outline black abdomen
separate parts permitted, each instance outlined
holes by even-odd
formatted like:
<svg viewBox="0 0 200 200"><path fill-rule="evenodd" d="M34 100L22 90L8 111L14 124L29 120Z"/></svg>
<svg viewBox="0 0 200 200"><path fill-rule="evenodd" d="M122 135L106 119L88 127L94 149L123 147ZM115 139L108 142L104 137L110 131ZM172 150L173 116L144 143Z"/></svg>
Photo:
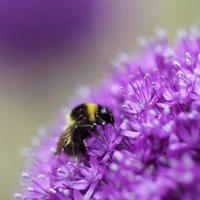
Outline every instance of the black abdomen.
<svg viewBox="0 0 200 200"><path fill-rule="evenodd" d="M66 146L64 148L65 153L66 153L70 156L78 156L81 152L82 154L86 153L86 148L83 141L87 138L91 136L91 135L86 129L76 128L73 132L71 138L72 136L72 142Z"/></svg>

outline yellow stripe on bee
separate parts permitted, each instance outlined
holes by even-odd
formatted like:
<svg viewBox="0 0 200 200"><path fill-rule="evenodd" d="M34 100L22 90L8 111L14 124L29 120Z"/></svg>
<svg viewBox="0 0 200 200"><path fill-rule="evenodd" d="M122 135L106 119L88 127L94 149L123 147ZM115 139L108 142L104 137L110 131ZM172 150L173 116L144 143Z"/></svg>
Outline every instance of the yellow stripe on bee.
<svg viewBox="0 0 200 200"><path fill-rule="evenodd" d="M95 121L95 114L97 110L97 105L92 103L87 103L86 106L87 106L87 110L89 115L89 120L91 121Z"/></svg>
<svg viewBox="0 0 200 200"><path fill-rule="evenodd" d="M75 123L75 120L72 118L71 113L68 115L68 124L71 125Z"/></svg>
<svg viewBox="0 0 200 200"><path fill-rule="evenodd" d="M75 123L75 121L72 117L70 112L66 117L66 121L64 125L64 130L68 129L67 128Z"/></svg>

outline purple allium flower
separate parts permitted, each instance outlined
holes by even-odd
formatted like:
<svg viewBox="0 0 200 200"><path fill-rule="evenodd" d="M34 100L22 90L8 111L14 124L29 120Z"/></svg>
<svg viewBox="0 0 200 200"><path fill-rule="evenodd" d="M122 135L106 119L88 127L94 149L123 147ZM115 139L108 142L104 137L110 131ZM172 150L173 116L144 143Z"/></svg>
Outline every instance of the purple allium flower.
<svg viewBox="0 0 200 200"><path fill-rule="evenodd" d="M29 159L27 167L22 174L20 192L13 194L20 199L73 199L77 200L86 199L100 200L104 199L113 200L135 200L157 200L161 199L168 200L184 199L182 200L195 200L200 199L200 53L200 34L195 27L188 31L179 33L177 45L173 46L168 45L166 36L162 34L157 41L146 41L144 50L138 58L132 59L122 54L119 61L113 65L110 75L102 84L97 91L83 90L82 96L87 93L79 102L74 103L74 105L84 102L92 102L104 105L112 110L116 121L116 133L111 125L107 125L105 134L99 126L99 132L108 142L93 136L85 141L88 156L81 158L79 167L76 167L75 159L67 156L63 151L60 157L55 157L54 153L58 139L66 124L65 117L68 112L64 112L54 127L49 130L41 129L42 137L42 145L35 141L36 148L28 154ZM51 132L47 136L46 132Z"/></svg>

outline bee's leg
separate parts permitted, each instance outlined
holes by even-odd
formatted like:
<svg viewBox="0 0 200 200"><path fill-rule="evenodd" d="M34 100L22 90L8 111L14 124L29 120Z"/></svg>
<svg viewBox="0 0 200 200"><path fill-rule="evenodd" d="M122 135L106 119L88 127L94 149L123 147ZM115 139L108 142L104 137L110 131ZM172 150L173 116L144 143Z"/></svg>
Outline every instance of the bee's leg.
<svg viewBox="0 0 200 200"><path fill-rule="evenodd" d="M100 116L96 115L96 120L97 124L101 125L104 133L106 135L105 125L106 123Z"/></svg>
<svg viewBox="0 0 200 200"><path fill-rule="evenodd" d="M75 152L74 142L72 142L72 148L73 156L75 157L76 163L77 168L79 165L79 157L77 153L78 152Z"/></svg>
<svg viewBox="0 0 200 200"><path fill-rule="evenodd" d="M99 136L97 137L104 141L109 141L103 138L102 137L97 130L95 126L95 125L88 124L84 124L84 125L79 126L79 128L84 128L91 131L96 135Z"/></svg>
<svg viewBox="0 0 200 200"><path fill-rule="evenodd" d="M95 134L99 137L100 137L100 135L96 129L95 125L96 127L95 123L94 125L88 124L83 124L85 125L81 125L80 128L83 128L93 132Z"/></svg>
<svg viewBox="0 0 200 200"><path fill-rule="evenodd" d="M76 155L74 145L75 147L74 142L72 142L72 148L73 156L76 157Z"/></svg>
<svg viewBox="0 0 200 200"><path fill-rule="evenodd" d="M100 138L101 136L97 130L96 128L93 128L91 131Z"/></svg>
<svg viewBox="0 0 200 200"><path fill-rule="evenodd" d="M83 124L78 127L81 128L89 130L95 127L93 126L95 125L89 124Z"/></svg>
<svg viewBox="0 0 200 200"><path fill-rule="evenodd" d="M75 156L76 160L76 167L79 167L79 156L77 155Z"/></svg>
<svg viewBox="0 0 200 200"><path fill-rule="evenodd" d="M105 125L102 125L102 127L104 134L106 134Z"/></svg>
<svg viewBox="0 0 200 200"><path fill-rule="evenodd" d="M97 124L104 126L106 123L100 116L96 115L96 120Z"/></svg>

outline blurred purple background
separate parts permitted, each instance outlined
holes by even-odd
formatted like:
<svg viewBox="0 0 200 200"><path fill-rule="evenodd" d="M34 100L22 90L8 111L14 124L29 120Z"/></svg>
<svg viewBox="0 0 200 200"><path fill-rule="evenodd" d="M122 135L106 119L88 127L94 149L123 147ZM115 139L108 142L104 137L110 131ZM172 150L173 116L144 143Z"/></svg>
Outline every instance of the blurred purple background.
<svg viewBox="0 0 200 200"><path fill-rule="evenodd" d="M130 53L137 50L137 37L153 35L156 27L161 26L168 29L170 37L174 35L175 29L181 26L188 27L194 23L200 16L199 11L200 2L196 0L188 1L169 0L164 2L157 0L148 1L118 0L64 0L58 1L48 0L12 0L0 0L0 112L0 150L1 154L0 159L0 166L1 188L0 199L8 199L11 193L17 185L17 178L24 163L24 159L19 153L22 146L30 146L30 139L35 136L37 131L37 127L41 124L47 124L55 119L60 109L67 106L70 99L76 91L77 87L87 84L97 84L106 73L109 65L119 52L124 51Z"/></svg>
<svg viewBox="0 0 200 200"><path fill-rule="evenodd" d="M89 40L93 39L95 32L101 27L103 20L110 20L105 16L109 14L101 2L102 1L96 1L86 0L82 1L78 0L62 0L58 2L53 0L40 0L30 1L20 0L16 1L12 0L2 0L0 3L0 41L1 57L4 56L8 59L12 58L15 59L23 59L39 57L49 54L57 54L64 50L65 50L69 53L73 52L77 46L81 47L80 43L84 40Z"/></svg>

